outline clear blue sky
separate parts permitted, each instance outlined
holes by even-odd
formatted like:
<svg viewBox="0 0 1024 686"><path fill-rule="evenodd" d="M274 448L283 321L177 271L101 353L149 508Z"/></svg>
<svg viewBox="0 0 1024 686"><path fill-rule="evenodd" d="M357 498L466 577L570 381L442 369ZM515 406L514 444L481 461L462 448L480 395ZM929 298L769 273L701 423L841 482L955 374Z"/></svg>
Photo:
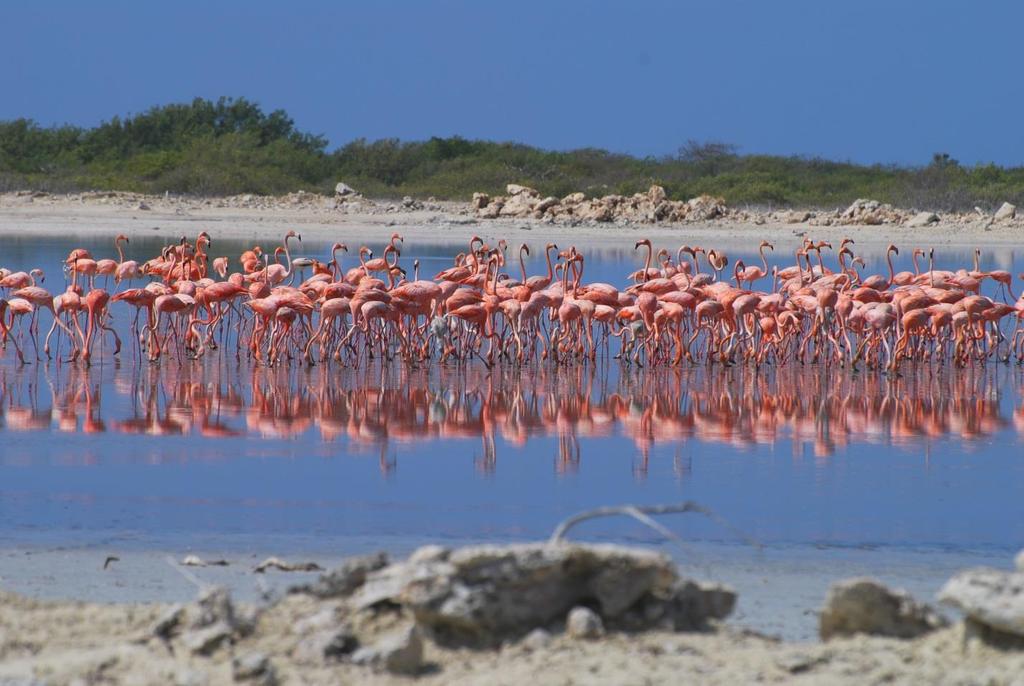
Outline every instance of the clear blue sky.
<svg viewBox="0 0 1024 686"><path fill-rule="evenodd" d="M926 163L937 150L964 161L1024 165L1024 3L1017 1L802 1L769 0L685 2L340 2L251 0L247 2L60 2L5 0L0 11L0 119L28 116L42 123L95 124L116 114L136 113L156 104L223 95L246 96L268 109L285 108L303 130L326 134L334 146L357 137L419 139L439 134L519 141L555 149L593 146L642 155L671 153L688 138L733 141L745 152L815 155L866 162Z"/></svg>

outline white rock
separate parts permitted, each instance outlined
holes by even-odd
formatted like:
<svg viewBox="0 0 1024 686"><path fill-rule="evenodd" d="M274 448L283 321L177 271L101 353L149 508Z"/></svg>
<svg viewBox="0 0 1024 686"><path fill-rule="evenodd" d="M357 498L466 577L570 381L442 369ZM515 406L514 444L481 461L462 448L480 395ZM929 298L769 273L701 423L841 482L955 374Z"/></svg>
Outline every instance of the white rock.
<svg viewBox="0 0 1024 686"><path fill-rule="evenodd" d="M1016 215L1016 206L1008 202L1004 202L996 212L993 217L997 221L1014 219Z"/></svg>
<svg viewBox="0 0 1024 686"><path fill-rule="evenodd" d="M344 196L353 195L357 194L357 191L345 183L343 182L338 182L335 187L335 194L339 196Z"/></svg>
<svg viewBox="0 0 1024 686"><path fill-rule="evenodd" d="M540 650L549 646L552 641L552 635L546 630L542 628L536 628L525 636L522 641L523 646L531 650Z"/></svg>
<svg viewBox="0 0 1024 686"><path fill-rule="evenodd" d="M566 632L570 637L578 639L595 639L603 636L605 632L602 620L594 611L586 607L576 606L569 613L566 622Z"/></svg>
<svg viewBox="0 0 1024 686"><path fill-rule="evenodd" d="M1024 637L1024 572L1009 572L987 568L976 568L961 572L948 581L939 593L940 601L959 608L971 619L978 623L1002 632Z"/></svg>
<svg viewBox="0 0 1024 686"><path fill-rule="evenodd" d="M414 674L419 671L423 663L423 643L416 626L412 624L384 636L371 645L358 649L352 656L353 663L382 668L394 674Z"/></svg>

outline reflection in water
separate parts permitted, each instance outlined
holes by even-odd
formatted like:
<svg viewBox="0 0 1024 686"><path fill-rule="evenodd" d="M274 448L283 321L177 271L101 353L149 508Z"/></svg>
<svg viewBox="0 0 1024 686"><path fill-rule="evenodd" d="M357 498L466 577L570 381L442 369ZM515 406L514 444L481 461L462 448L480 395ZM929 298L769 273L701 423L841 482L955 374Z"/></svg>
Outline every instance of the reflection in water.
<svg viewBox="0 0 1024 686"><path fill-rule="evenodd" d="M0 398L4 430L190 436L194 440L232 437L253 440L304 438L345 443L347 452L375 452L385 473L392 470L398 445L431 440L479 439L483 443L476 464L482 472L493 472L498 461L498 442L521 447L534 437L557 437L556 469L562 473L580 469L581 439L626 435L637 446L636 474L646 474L651 448L657 444L677 447L677 472L687 471L678 449L690 441L739 447L789 439L797 452L807 444L819 458L858 441L914 446L948 438L967 441L1012 428L1024 433L1024 405L1020 404L1022 373L1011 368L969 369L952 372L923 368L897 378L812 367L754 371L748 368L630 370L583 368L487 369L482 366L411 368L401 365L340 373L316 370L195 364L134 369L104 367L0 368ZM1014 408L1000 406L1002 396L1013 399Z"/></svg>

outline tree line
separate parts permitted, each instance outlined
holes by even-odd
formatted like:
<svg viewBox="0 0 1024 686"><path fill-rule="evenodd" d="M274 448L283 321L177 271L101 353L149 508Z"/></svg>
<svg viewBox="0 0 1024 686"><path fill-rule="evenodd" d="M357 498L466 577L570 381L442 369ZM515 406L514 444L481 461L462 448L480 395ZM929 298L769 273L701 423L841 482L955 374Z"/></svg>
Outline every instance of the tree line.
<svg viewBox="0 0 1024 686"><path fill-rule="evenodd" d="M728 143L688 141L674 155L641 158L592 148L563 151L545 150L518 143L435 137L425 141L357 139L329 151L327 138L299 130L284 109L268 112L248 99L223 97L215 101L198 98L189 103L161 105L127 118L115 117L92 128L67 125L44 127L29 119L0 121L0 191L28 189L58 192L109 190L206 195L279 194L301 190L329 193L340 179L371 197L429 197L466 200L476 191L500 194L507 183L519 183L559 197L579 190L591 195L641 192L656 183L664 186L671 197L684 199L705 193L723 197L730 206L843 207L864 196L900 206L949 211L997 207L1002 201L1024 203L1024 168L992 165L963 166L943 152L922 166L865 165L807 157L742 154Z"/></svg>

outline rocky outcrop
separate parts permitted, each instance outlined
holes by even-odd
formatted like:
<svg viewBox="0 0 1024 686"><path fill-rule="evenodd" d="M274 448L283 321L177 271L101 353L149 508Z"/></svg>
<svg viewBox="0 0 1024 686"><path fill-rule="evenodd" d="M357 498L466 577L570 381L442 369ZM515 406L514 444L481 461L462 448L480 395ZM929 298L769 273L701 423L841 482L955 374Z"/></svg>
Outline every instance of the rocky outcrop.
<svg viewBox="0 0 1024 686"><path fill-rule="evenodd" d="M1012 639L1016 647L1024 647L1024 570L1006 571L988 568L976 568L960 572L947 582L939 594L939 600L963 611L969 624L986 638L1000 637Z"/></svg>
<svg viewBox="0 0 1024 686"><path fill-rule="evenodd" d="M509 184L506 188L506 196L491 197L482 193L474 193L471 204L479 218L531 218L565 222L601 222L624 221L641 223L699 221L706 221L727 216L729 212L722 199L705 195L685 201L670 201L664 188L655 184L645 193L637 193L631 196L611 195L589 199L581 192L572 193L560 199L552 196L542 198L537 190L517 184Z"/></svg>
<svg viewBox="0 0 1024 686"><path fill-rule="evenodd" d="M838 218L845 224L877 225L888 224L901 224L911 216L908 212L899 210L888 204L883 204L878 201L869 199L856 199Z"/></svg>
<svg viewBox="0 0 1024 686"><path fill-rule="evenodd" d="M655 628L674 630L704 630L712 619L722 619L732 611L737 596L730 588L680 578L673 563L667 556L647 550L608 545L524 544L505 546L472 546L455 550L434 546L419 549L407 561L376 568L376 559L330 572L308 589L321 597L327 588L332 596L347 595L346 606L353 613L376 613L382 608L398 608L410 614L426 635L443 644L486 647L521 638L537 628L552 629L565 622L571 611L580 616L580 607L594 613L603 629L636 631ZM352 580L365 573L364 582L353 589Z"/></svg>
<svg viewBox="0 0 1024 686"><path fill-rule="evenodd" d="M891 589L873 579L857 578L836 583L830 589L819 618L819 633L822 639L826 640L836 637L863 634L901 638L914 638L945 626L949 623L927 605L919 603L905 591Z"/></svg>

